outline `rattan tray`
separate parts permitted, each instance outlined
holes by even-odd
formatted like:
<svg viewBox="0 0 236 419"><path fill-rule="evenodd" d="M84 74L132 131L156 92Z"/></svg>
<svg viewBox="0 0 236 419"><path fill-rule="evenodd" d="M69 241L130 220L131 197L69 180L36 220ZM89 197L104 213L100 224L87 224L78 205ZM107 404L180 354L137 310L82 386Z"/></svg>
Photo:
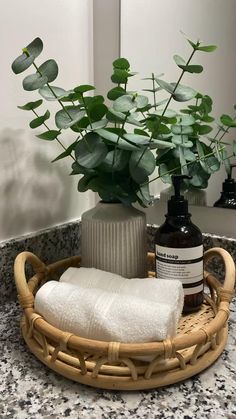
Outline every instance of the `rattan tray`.
<svg viewBox="0 0 236 419"><path fill-rule="evenodd" d="M127 390L145 389L159 387L182 381L204 370L216 360L222 352L226 344L228 332L227 321L229 314L229 304L234 291L235 273L235 266L231 257L224 249L216 248L207 251L204 255L205 267L208 260L216 256L223 260L225 267L225 278L223 286L212 274L209 274L206 270L204 274L206 291L204 303L200 311L194 314L182 316L179 324L177 337L160 342L140 343L134 344L89 340L58 329L52 326L34 311L34 295L38 288L49 279L55 279L64 270L70 266L80 266L81 257L74 257L59 261L47 266L33 254L29 252L24 252L18 255L15 261L15 278L19 300L24 312L21 322L21 330L26 343L35 356L50 368L62 375L75 381L92 386L106 389ZM32 265L35 272L34 276L27 282L25 274L25 264L27 260ZM147 357L148 361L140 361L135 358L140 356ZM154 254L148 254L149 263L153 263ZM149 276L153 276L152 271Z"/></svg>

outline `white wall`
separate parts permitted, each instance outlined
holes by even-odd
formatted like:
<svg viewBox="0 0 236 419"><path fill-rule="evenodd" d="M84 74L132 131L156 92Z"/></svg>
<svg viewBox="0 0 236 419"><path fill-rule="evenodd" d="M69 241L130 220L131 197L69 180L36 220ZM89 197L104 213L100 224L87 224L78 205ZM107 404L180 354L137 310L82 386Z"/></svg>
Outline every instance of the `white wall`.
<svg viewBox="0 0 236 419"><path fill-rule="evenodd" d="M81 194L77 192L78 177L69 177L71 162L69 158L60 162L51 164L50 161L63 151L57 143L52 143L35 138L34 133L44 132L41 128L32 131L28 125L34 114L19 110L16 106L38 99L37 92L24 92L21 83L24 76L33 72L31 68L17 76L12 73L10 66L15 57L21 54L21 49L37 36L41 37L44 42L44 51L36 61L40 63L49 58L53 58L58 62L60 71L58 78L53 84L61 87L70 88L83 83L93 83L93 47L92 0L20 0L22 1L10 0L1 3L0 26L0 54L1 88L0 119L0 241L74 219L79 218L82 212L94 205L95 195L91 192ZM69 131L64 135L60 137L67 146L74 141L73 131ZM49 122L50 128L55 125L52 117ZM59 105L55 104L54 110L59 110ZM52 102L48 102L48 106L51 110Z"/></svg>
<svg viewBox="0 0 236 419"><path fill-rule="evenodd" d="M180 29L194 40L200 39L206 44L215 44L219 47L216 52L209 54L197 52L193 62L204 65L204 72L199 75L187 75L183 80L183 84L189 85L200 91L210 95L214 101L214 114L217 118L223 113L232 113L232 106L236 101L236 80L235 76L236 62L235 44L236 34L235 18L236 14L236 0L121 0L121 55L129 59L133 70L140 72L139 76L130 79L130 89L138 89L147 88L147 82L141 81L141 77L146 77L152 73L158 74L164 72L166 81L176 81L179 75L179 71L172 58L175 53L187 58L191 52L191 48L180 33ZM213 175L208 188L208 203L213 204L220 194L222 181L225 176L224 170ZM163 183L157 182L151 187L156 195L163 186ZM232 140L236 138L236 131L227 137Z"/></svg>

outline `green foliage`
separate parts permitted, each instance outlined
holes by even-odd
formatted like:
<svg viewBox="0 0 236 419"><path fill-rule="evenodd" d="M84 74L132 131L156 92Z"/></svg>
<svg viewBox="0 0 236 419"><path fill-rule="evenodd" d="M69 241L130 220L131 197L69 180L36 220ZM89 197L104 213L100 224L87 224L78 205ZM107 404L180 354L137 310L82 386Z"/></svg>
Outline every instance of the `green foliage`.
<svg viewBox="0 0 236 419"><path fill-rule="evenodd" d="M82 166L86 168L90 169L94 168L98 166L102 163L108 152L108 148L107 147L97 133L91 133L86 134L83 139L78 142L75 148L75 157L77 162Z"/></svg>
<svg viewBox="0 0 236 419"><path fill-rule="evenodd" d="M82 119L85 115L85 111L81 110L80 106L68 106L63 109L57 112L55 116L55 120L56 126L60 129L66 129L70 127Z"/></svg>
<svg viewBox="0 0 236 419"><path fill-rule="evenodd" d="M43 101L43 100L39 99L41 100L38 100L33 102L29 102L22 106L18 106L19 109L26 110L33 110L37 108L42 105Z"/></svg>
<svg viewBox="0 0 236 419"><path fill-rule="evenodd" d="M58 66L55 60L49 59L51 60L48 60L39 66L41 67L38 68L38 72L43 76L47 77L47 82L49 83L55 80L58 74Z"/></svg>
<svg viewBox="0 0 236 419"><path fill-rule="evenodd" d="M69 92L59 87L53 86L47 87L49 86L44 86L38 90L39 94L45 99L49 101L56 101L65 97L68 96Z"/></svg>
<svg viewBox="0 0 236 419"><path fill-rule="evenodd" d="M48 79L47 78L46 76L42 76L38 73L37 73L30 75L25 77L25 78L23 81L23 86L24 90L29 91L37 90L38 89L42 87L46 84Z"/></svg>
<svg viewBox="0 0 236 419"><path fill-rule="evenodd" d="M34 129L40 126L45 123L46 120L49 119L50 115L50 112L47 110L44 115L38 117L32 120L29 125L30 125L30 128Z"/></svg>
<svg viewBox="0 0 236 419"><path fill-rule="evenodd" d="M12 62L12 69L15 74L18 74L24 71L31 66L35 59L39 56L43 49L43 44L41 39L39 38L35 38L31 43L21 50L24 52Z"/></svg>
<svg viewBox="0 0 236 419"><path fill-rule="evenodd" d="M37 137L44 140L50 141L54 140L59 136L61 132L56 130L49 130L45 132L35 136Z"/></svg>
<svg viewBox="0 0 236 419"><path fill-rule="evenodd" d="M236 157L236 140L232 145L232 154L225 148L228 143L222 140L229 130L236 127L236 118L225 114L221 116L216 133L209 135L213 130L212 100L209 96L198 92L193 88L182 84L182 78L187 73L196 75L203 71L202 65L191 62L193 55L202 52L212 52L217 48L213 45L202 45L199 41L195 42L187 39L192 49L190 57L186 60L178 55L173 56L180 73L177 82L168 83L161 78L164 74L156 75L152 73L144 79L147 84L143 90L151 93L153 100L138 92L127 90L129 78L137 74L131 71L129 61L125 58L119 58L113 62L113 70L111 79L115 86L107 92L107 98L111 101L111 105L106 104L103 96L94 94L95 87L87 84L77 86L69 90L51 85L58 76L58 66L55 60L49 59L38 66L35 61L42 51L43 44L40 38L36 38L22 50L22 54L13 61L12 69L15 74L21 73L32 65L36 73L25 76L22 87L27 91L37 90L42 99L17 107L22 110L33 112L35 117L30 123L30 127L35 129L43 125L46 130L36 135L39 139L47 141L57 141L63 148L63 152L54 158L53 162L69 157L73 159L71 175L79 175L78 192L90 190L97 192L103 201L120 201L127 205L137 202L144 206L148 205L152 199L149 189L150 176L158 166L159 172L158 177L165 183L171 183L171 173L184 173L193 177L185 185L194 188L206 188L210 177L223 165L229 174L231 169L232 158ZM42 115L38 115L37 108L43 105L44 101L56 101L59 107L55 113L55 128L51 127L54 121L49 120L51 114L48 110ZM63 143L63 132L68 128L73 141L65 147ZM172 109L174 101L190 103L180 110ZM164 98L159 97L159 91L164 94Z"/></svg>

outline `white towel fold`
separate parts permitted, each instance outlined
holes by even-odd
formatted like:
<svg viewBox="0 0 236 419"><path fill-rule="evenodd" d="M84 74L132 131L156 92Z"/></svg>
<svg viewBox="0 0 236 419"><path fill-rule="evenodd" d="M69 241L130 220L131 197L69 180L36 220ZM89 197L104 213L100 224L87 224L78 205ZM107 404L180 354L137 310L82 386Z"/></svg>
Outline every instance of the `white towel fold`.
<svg viewBox="0 0 236 419"><path fill-rule="evenodd" d="M66 270L60 278L60 282L73 284L82 287L89 289L94 288L98 288L110 292L114 292L123 295L135 296L141 298L157 303L166 304L171 308L173 319L175 323L175 331L176 329L183 309L184 295L182 284L179 280L171 280L152 278L138 278L130 279L124 278L119 275L93 268L75 268L71 267Z"/></svg>
<svg viewBox="0 0 236 419"><path fill-rule="evenodd" d="M176 320L171 307L167 304L156 302L130 295L120 295L116 293L104 291L103 289L93 288L89 289L68 283L53 281L49 281L40 288L35 297L35 310L45 318L49 323L58 328L78 335L82 337L105 341L134 342L139 342L160 341L176 334Z"/></svg>

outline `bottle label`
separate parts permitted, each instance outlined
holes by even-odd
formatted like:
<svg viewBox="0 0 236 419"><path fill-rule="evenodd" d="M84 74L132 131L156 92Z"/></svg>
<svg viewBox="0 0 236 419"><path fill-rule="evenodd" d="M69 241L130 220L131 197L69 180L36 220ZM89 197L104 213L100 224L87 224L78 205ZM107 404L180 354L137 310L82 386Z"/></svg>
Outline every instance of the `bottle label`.
<svg viewBox="0 0 236 419"><path fill-rule="evenodd" d="M189 248L171 248L157 245L155 246L156 260L156 270L158 278L167 279L176 279L181 281L183 285L185 295L192 295L203 291L203 245Z"/></svg>

